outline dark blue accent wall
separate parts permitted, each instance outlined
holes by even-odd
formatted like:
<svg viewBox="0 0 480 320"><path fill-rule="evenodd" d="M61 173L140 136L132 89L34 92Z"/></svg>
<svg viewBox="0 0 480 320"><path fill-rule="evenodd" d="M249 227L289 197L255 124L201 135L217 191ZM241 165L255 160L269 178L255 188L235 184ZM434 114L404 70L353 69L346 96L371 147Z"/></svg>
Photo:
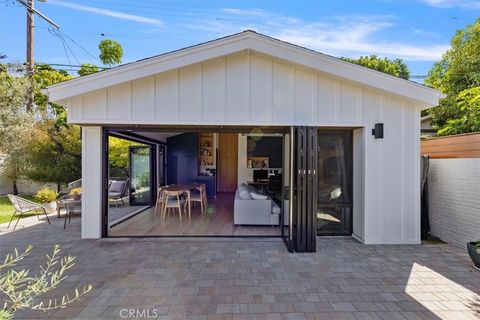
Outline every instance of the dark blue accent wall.
<svg viewBox="0 0 480 320"><path fill-rule="evenodd" d="M167 184L174 184L191 182L193 180L197 178L198 172L198 163L197 159L198 149L198 133L185 133L167 138Z"/></svg>
<svg viewBox="0 0 480 320"><path fill-rule="evenodd" d="M207 191L207 195L210 199L215 197L215 177L198 176L198 133L185 133L167 138L167 184L174 184L194 182L200 182L205 183Z"/></svg>

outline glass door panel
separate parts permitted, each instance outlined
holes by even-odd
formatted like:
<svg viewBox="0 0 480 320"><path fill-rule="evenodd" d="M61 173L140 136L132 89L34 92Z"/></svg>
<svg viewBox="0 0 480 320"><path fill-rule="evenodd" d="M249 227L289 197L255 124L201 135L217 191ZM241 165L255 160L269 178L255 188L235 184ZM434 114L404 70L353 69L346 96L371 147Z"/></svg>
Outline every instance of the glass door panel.
<svg viewBox="0 0 480 320"><path fill-rule="evenodd" d="M318 130L318 188L317 235L351 235L352 231L352 193L353 159L352 154L353 150L352 135L352 131L328 131Z"/></svg>
<svg viewBox="0 0 480 320"><path fill-rule="evenodd" d="M152 191L151 156L152 149L148 146L129 146L130 162L130 205L149 205L152 201Z"/></svg>

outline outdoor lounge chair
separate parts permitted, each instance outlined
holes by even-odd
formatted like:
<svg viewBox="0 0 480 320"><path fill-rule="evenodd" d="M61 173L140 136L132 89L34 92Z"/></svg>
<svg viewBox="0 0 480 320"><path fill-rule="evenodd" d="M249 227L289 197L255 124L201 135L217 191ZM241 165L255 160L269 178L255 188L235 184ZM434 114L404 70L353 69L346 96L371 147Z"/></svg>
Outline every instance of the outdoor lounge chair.
<svg viewBox="0 0 480 320"><path fill-rule="evenodd" d="M127 196L128 186L128 179L122 181L114 180L110 181L109 186L108 192L108 196L109 202L111 201L115 202L115 205L118 206L118 202L121 201L124 206L126 204L125 203L123 199Z"/></svg>
<svg viewBox="0 0 480 320"><path fill-rule="evenodd" d="M9 194L8 193L8 197L13 206L14 206L15 210L7 227L8 229L17 213L18 217L13 230L15 230L18 223L23 214L31 212L43 212L48 222L50 225L50 221L46 212L44 208L39 204L23 198ZM39 220L38 214L37 219Z"/></svg>
<svg viewBox="0 0 480 320"><path fill-rule="evenodd" d="M65 208L62 201L60 201L61 198L67 195L69 195L72 190L72 189L81 188L82 188L82 179L79 179L72 182L68 183L67 187L61 191L59 193L61 197L57 200L57 217L60 218L60 215L61 209L65 209Z"/></svg>

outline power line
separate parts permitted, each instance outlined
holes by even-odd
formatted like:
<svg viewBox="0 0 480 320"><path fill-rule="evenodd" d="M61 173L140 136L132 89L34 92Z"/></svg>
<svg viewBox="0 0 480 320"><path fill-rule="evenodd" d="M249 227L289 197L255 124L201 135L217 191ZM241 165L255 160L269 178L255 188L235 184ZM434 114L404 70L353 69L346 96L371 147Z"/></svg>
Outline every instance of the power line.
<svg viewBox="0 0 480 320"><path fill-rule="evenodd" d="M95 59L96 60L101 63L101 61L97 58L99 57L96 57L89 52L74 40L69 36L67 34L63 33L64 36L71 41L86 53L91 57Z"/></svg>

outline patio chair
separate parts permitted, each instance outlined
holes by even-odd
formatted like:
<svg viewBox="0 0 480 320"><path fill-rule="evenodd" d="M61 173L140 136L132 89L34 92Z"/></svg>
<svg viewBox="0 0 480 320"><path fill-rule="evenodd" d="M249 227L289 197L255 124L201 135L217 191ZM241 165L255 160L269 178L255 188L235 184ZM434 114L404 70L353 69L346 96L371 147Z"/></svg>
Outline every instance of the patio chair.
<svg viewBox="0 0 480 320"><path fill-rule="evenodd" d="M67 218L69 223L71 222L71 215L75 213L81 213L81 199L76 198L75 195L71 195L69 194L59 198L58 202L62 204L62 206L65 210L64 230L66 228Z"/></svg>
<svg viewBox="0 0 480 320"><path fill-rule="evenodd" d="M68 195L69 195L72 190L78 188L82 188L82 179L78 179L67 184L67 187L59 192L59 195L63 196ZM60 201L59 201L61 197L57 200L57 217L60 218L60 215L61 209L66 209L63 207L63 203Z"/></svg>
<svg viewBox="0 0 480 320"><path fill-rule="evenodd" d="M44 208L39 204L23 198L9 194L7 196L12 204L14 206L15 210L7 227L9 228L16 214L18 214L18 218L16 222L13 230L15 230L18 223L23 214L31 212L43 212L48 222L50 225L50 221L46 212ZM37 219L40 220L38 216L37 214Z"/></svg>
<svg viewBox="0 0 480 320"><path fill-rule="evenodd" d="M128 192L128 179L127 179L122 181L114 180L110 181L109 186L108 192L108 196L109 202L111 201L115 202L115 204L118 208L118 202L122 201L123 206L125 203L123 199L127 196Z"/></svg>

